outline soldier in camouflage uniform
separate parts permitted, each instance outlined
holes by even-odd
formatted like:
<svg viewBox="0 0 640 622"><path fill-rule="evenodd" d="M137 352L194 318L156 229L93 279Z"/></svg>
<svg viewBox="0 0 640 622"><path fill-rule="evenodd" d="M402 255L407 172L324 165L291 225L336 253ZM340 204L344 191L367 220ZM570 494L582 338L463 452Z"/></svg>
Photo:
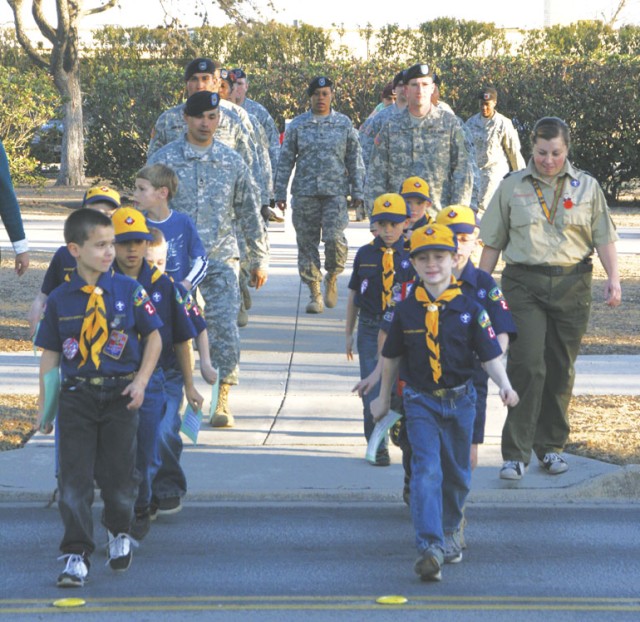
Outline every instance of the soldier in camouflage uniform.
<svg viewBox="0 0 640 622"><path fill-rule="evenodd" d="M292 216L297 238L299 275L310 290L311 296L306 313L322 313L325 305L330 308L337 304L337 277L344 269L348 252L348 246L344 231L348 225L347 195L351 194L354 207L362 203L364 168L357 133L351 122L346 116L331 109L333 81L325 77L317 77L311 81L307 91L312 109L294 118L286 131L280 155L275 183L275 203L284 211L286 204L289 179L295 164L296 170L292 186ZM319 247L321 237L325 247L325 280L324 305L320 289L322 277Z"/></svg>
<svg viewBox="0 0 640 622"><path fill-rule="evenodd" d="M248 322L248 310L252 307L252 302L249 287L249 263L246 252L246 243L242 235L237 237L240 250L240 267L239 282L241 297L241 303L238 318L238 327L245 327ZM252 125L258 150L258 157L263 177L268 188L270 199L273 199L273 191L272 174L266 132L256 117L248 112L248 117ZM236 84L235 73L224 68L219 71L221 80L218 93L223 101L232 100ZM269 209L267 205L262 205L261 212L267 222L270 216L264 209Z"/></svg>
<svg viewBox="0 0 640 622"><path fill-rule="evenodd" d="M390 118L377 135L365 183L365 204L370 211L375 197L387 192L397 192L405 178L413 176L421 177L428 182L434 207L438 209L451 204L470 205L473 185L473 172L469 154L465 145L465 136L460 122L452 114L432 105L431 98L434 87L431 73L427 64L417 64L405 71L404 78L408 106L406 110Z"/></svg>
<svg viewBox="0 0 640 622"><path fill-rule="evenodd" d="M241 68L237 68L232 71L236 77L236 84L233 93L235 103L256 117L266 132L269 147L268 147L271 166L273 172L274 180L277 167L280 148L280 136L275 122L267 109L261 104L247 97L248 86L249 82L246 74Z"/></svg>
<svg viewBox="0 0 640 622"><path fill-rule="evenodd" d="M405 95L403 77L403 71L399 71L394 78L392 83L396 98L395 102L364 122L359 131L359 138L362 150L364 165L368 168L376 136L390 117L403 111L407 105L407 101ZM395 188L394 192L398 191Z"/></svg>
<svg viewBox="0 0 640 622"><path fill-rule="evenodd" d="M251 123L245 111L231 102L220 101L220 120L216 132L215 139L237 151L248 166L255 182L260 188L262 204L268 204L270 199L270 189L263 177ZM163 146L182 137L186 131L186 124L184 120L184 103L173 107L161 114L155 124L147 153L148 159ZM217 92L220 85L220 63L204 58L196 58L185 68L185 76L186 91L188 97L199 91Z"/></svg>
<svg viewBox="0 0 640 622"><path fill-rule="evenodd" d="M526 164L521 154L521 148L518 134L510 120L496 111L497 97L496 89L488 87L481 90L478 95L480 102L480 112L472 117L466 122L466 126L470 132L474 142L481 178L479 197L479 210L484 211L500 182L510 170L515 171L526 168Z"/></svg>
<svg viewBox="0 0 640 622"><path fill-rule="evenodd" d="M220 387L218 403L211 423L216 427L230 427L234 421L228 405L229 388L238 382L240 343L236 320L240 304L238 282L239 250L237 236L243 236L247 242L247 254L250 260L252 285L259 289L267 280L268 248L265 225L260 215L259 195L247 166L236 152L212 138L220 116L219 95L201 90L190 97L185 104L184 113L187 131L181 138L165 146L151 156L149 163L163 163L175 171L179 179L178 191L169 204L172 209L188 214L194 221L208 255L209 265L207 275L200 287L206 306L207 327L210 338L211 360L219 367Z"/></svg>

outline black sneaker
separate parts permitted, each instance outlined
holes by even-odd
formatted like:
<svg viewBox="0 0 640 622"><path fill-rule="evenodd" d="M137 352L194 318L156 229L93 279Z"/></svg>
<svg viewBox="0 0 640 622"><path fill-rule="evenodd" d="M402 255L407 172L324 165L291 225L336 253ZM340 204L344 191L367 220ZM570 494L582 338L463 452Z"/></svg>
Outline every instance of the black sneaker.
<svg viewBox="0 0 640 622"><path fill-rule="evenodd" d="M127 570L130 566L132 561L132 547L137 546L137 542L128 534L124 533L120 533L115 537L111 531L107 530L109 540L107 546L107 550L108 558L107 562L114 571L122 572Z"/></svg>
<svg viewBox="0 0 640 622"><path fill-rule="evenodd" d="M145 510L140 512L136 512L130 528L130 534L135 540L139 541L143 540L150 530L151 524L150 511Z"/></svg>
<svg viewBox="0 0 640 622"><path fill-rule="evenodd" d="M58 558L60 560L66 560L66 564L64 569L57 579L57 587L83 587L87 579L90 564L88 558L80 554L65 554Z"/></svg>
<svg viewBox="0 0 640 622"><path fill-rule="evenodd" d="M391 462L390 463L390 458L388 450L385 446L377 451L374 466L389 466Z"/></svg>
<svg viewBox="0 0 640 622"><path fill-rule="evenodd" d="M405 483L403 488L403 492L402 495L404 503L409 507L410 507L410 485L409 483Z"/></svg>
<svg viewBox="0 0 640 622"><path fill-rule="evenodd" d="M155 497L152 497L151 502L149 508L149 518L151 521L155 521L157 517L159 500Z"/></svg>
<svg viewBox="0 0 640 622"><path fill-rule="evenodd" d="M169 515L179 513L182 508L181 499L178 495L178 497L171 497L157 500L157 506L156 515Z"/></svg>

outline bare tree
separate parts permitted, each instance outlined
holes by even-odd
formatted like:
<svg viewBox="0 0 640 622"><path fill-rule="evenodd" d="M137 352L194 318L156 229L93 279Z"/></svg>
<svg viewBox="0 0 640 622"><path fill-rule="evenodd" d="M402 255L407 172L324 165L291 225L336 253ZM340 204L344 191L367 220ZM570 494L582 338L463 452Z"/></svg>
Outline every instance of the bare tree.
<svg viewBox="0 0 640 622"><path fill-rule="evenodd" d="M52 46L50 54L38 49L27 34L23 18L23 8L26 0L6 0L13 11L17 39L32 61L38 66L48 71L52 76L56 87L61 96L64 108L64 129L62 142L61 165L56 185L82 185L84 181L84 142L82 100L79 66L80 68L78 27L81 19L85 16L100 13L116 6L117 0L105 0L98 6L89 10L83 10L83 0L56 0L57 23L54 27L45 17L42 5L44 0L30 0L33 18L39 30Z"/></svg>
<svg viewBox="0 0 640 622"><path fill-rule="evenodd" d="M617 7L612 13L609 18L603 13L602 15L604 20L607 25L613 28L616 22L619 18L627 3L627 0L619 0Z"/></svg>
<svg viewBox="0 0 640 622"><path fill-rule="evenodd" d="M56 87L61 96L64 108L64 129L62 142L61 163L56 185L82 185L84 181L84 138L79 47L79 24L84 17L101 13L118 5L123 0L97 0L97 6L84 10L84 0L55 0L57 22L55 26L48 22L43 10L43 0L6 0L13 12L17 39L33 63L49 72L52 76ZM221 9L231 20L240 21L244 10L257 8L253 0L190 0L205 24L208 20L208 9L215 7ZM30 5L33 18L39 30L52 46L50 53L41 49L29 37L24 23L23 8ZM171 5L171 0L159 0L167 15L167 5Z"/></svg>

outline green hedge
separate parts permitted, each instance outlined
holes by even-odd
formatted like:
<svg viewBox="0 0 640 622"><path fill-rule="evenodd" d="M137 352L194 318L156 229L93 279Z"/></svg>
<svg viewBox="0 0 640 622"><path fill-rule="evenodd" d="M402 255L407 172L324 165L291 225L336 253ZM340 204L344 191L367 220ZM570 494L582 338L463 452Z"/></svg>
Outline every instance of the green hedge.
<svg viewBox="0 0 640 622"><path fill-rule="evenodd" d="M573 138L572 157L575 164L596 176L610 199L616 200L624 183L640 176L640 59L640 27L625 27L615 31L594 21L528 32L517 57L503 54L506 45L503 33L490 24L442 19L422 24L414 34L390 24L375 33L369 28L362 29L362 36L371 42L372 54L368 60L353 59L343 47L332 48L326 31L308 26L296 28L268 22L241 29L233 25L192 30L105 28L95 33L93 48L85 51L82 67L82 82L85 99L87 174L109 179L118 186L130 186L136 170L145 163L146 148L155 119L165 109L181 101L184 95L182 76L184 65L196 55L224 59L227 67L242 66L250 77L249 96L267 106L281 130L285 121L307 109L306 85L313 76L326 73L335 81L335 108L349 116L358 127L378 102L381 89L398 70L420 60L434 65L443 78L442 96L464 120L477 112L476 91L484 84L493 84L499 91L498 110L515 121L526 157L529 153L528 135L537 118L549 115L560 116L571 125ZM50 80L38 73L38 94L27 76L18 91L25 94L20 101L27 104L45 93L47 103L38 105L39 112L52 116L56 98ZM5 65L24 67L25 58L6 37L0 40L0 55ZM6 110L18 109L16 89L5 87L1 96ZM13 133L20 124L14 124L1 134L11 147ZM8 70L15 81L20 72Z"/></svg>

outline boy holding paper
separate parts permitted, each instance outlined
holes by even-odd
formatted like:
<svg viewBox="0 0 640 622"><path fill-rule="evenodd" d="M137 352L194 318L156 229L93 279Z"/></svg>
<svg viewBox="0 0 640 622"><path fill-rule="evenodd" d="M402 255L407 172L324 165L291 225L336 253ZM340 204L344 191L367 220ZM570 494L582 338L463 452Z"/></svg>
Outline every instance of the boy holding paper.
<svg viewBox="0 0 640 622"><path fill-rule="evenodd" d="M137 466L142 478L135 508L135 517L130 531L135 539L143 539L150 527L150 509L152 497L152 483L160 467L159 447L160 427L164 416L167 399L165 392L165 373L179 365L184 380L186 397L194 409L199 411L203 398L194 387L190 353L190 341L196 334L182 298L169 277L147 263L145 256L152 237L143 214L134 208L118 208L111 217L115 228L116 256L114 267L117 271L137 280L147 291L163 324L160 330L162 341L162 352L156 368L149 382L144 402L140 409L138 436Z"/></svg>
<svg viewBox="0 0 640 622"><path fill-rule="evenodd" d="M66 220L64 234L69 251L76 261L76 267L69 279L50 293L35 344L41 348L39 413L42 420L44 403L52 401L45 394L44 378L59 365L62 377L57 425L59 431L58 486L60 493L59 508L64 527L64 534L60 547L66 566L56 581L59 587L82 587L88 575L91 555L95 549L91 508L93 497L95 473L104 503L103 521L108 531L109 566L115 571L124 571L130 566L132 556L129 532L139 480L135 470L138 410L144 399L146 387L156 365L162 347L159 329L162 324L144 288L133 279L114 273L111 267L114 257L114 228L108 216L93 210L76 210Z"/></svg>
<svg viewBox="0 0 640 622"><path fill-rule="evenodd" d="M405 383L403 398L408 434L412 449L411 509L419 555L413 570L425 581L441 580L441 564L459 562L462 558L459 535L463 507L468 493L471 475L470 453L475 410L475 391L472 380L475 353L499 388L503 402L508 405L518 404L518 395L512 388L500 360L502 352L487 312L471 298L464 296L453 274L458 249L455 233L446 225L434 224L414 230L411 239L411 261L418 278L408 297L396 306L382 353L383 365L380 395L370 404L374 421L382 418L389 410L392 386L398 374Z"/></svg>
<svg viewBox="0 0 640 622"><path fill-rule="evenodd" d="M404 198L398 194L388 193L376 197L370 221L376 224L378 235L369 243L359 249L354 260L352 275L349 284L346 324L346 354L348 360L353 360L354 328L358 319L357 342L361 378L366 378L375 369L377 360L379 325L395 290L413 278L414 274L404 243L403 232L409 221L409 211ZM369 441L374 428L370 410L370 403L377 396L376 387L367 395L362 395L365 438ZM386 435L377 452L373 465L387 467L390 463Z"/></svg>

